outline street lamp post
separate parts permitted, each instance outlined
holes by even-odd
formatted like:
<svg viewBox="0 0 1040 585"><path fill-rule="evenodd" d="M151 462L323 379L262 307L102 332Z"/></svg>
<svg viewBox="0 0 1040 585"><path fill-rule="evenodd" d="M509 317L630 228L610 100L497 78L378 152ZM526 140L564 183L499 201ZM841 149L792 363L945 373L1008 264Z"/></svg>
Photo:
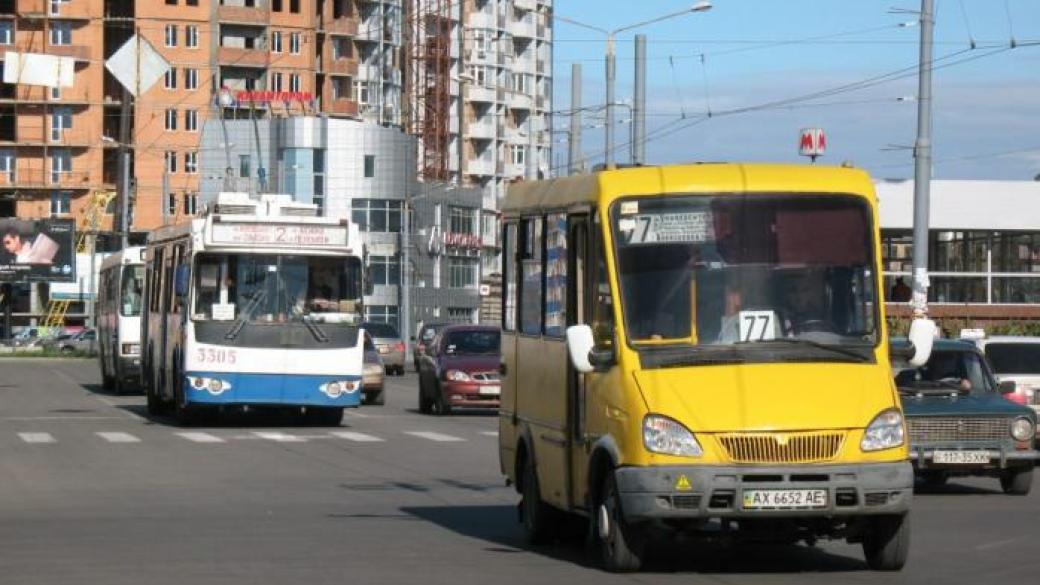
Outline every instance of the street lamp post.
<svg viewBox="0 0 1040 585"><path fill-rule="evenodd" d="M553 17L570 24L598 32L606 35L605 71L606 83L606 116L604 132L605 143L604 160L606 168L614 168L613 140L614 110L614 99L616 76L616 54L615 41L617 34L623 32L694 12L703 12L712 9L712 3L707 0L697 2L687 9L611 30L605 29L558 15Z"/></svg>

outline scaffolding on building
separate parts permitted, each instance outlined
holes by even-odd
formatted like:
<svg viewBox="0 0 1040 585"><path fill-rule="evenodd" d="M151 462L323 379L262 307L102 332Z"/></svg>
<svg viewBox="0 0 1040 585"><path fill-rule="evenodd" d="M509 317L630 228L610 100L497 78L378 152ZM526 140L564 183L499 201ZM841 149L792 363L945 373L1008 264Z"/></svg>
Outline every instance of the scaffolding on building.
<svg viewBox="0 0 1040 585"><path fill-rule="evenodd" d="M420 180L448 181L451 140L451 84L460 82L451 79L452 11L457 4L452 0L405 0L404 21L406 59L404 93L406 131L419 139L418 173Z"/></svg>

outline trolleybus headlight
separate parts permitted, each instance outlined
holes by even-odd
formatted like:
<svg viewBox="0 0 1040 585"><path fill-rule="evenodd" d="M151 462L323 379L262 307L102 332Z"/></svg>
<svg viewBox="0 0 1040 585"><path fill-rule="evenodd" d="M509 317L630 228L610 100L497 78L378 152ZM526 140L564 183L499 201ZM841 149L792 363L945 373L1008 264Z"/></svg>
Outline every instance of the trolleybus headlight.
<svg viewBox="0 0 1040 585"><path fill-rule="evenodd" d="M663 416L650 414L643 419L643 440L645 448L651 452L671 455L691 457L698 457L702 455L703 451L693 433L679 422Z"/></svg>
<svg viewBox="0 0 1040 585"><path fill-rule="evenodd" d="M201 377L196 377L192 379L192 386L197 389L203 389L206 385L206 379Z"/></svg>
<svg viewBox="0 0 1040 585"><path fill-rule="evenodd" d="M1033 423L1028 419L1024 417L1021 417L1014 420L1010 430L1012 437L1017 441L1027 441L1033 438L1035 432Z"/></svg>
<svg viewBox="0 0 1040 585"><path fill-rule="evenodd" d="M458 370L448 370L445 375L445 379L452 381L457 381L462 382L471 381L470 376L466 372Z"/></svg>
<svg viewBox="0 0 1040 585"><path fill-rule="evenodd" d="M355 392L359 389L360 385L359 381L341 380L325 383L320 385L319 390L330 398L337 398L345 394L350 394Z"/></svg>
<svg viewBox="0 0 1040 585"><path fill-rule="evenodd" d="M861 451L875 451L893 448L903 445L905 440L905 434L902 414L896 409L884 411L877 415L867 427L861 442Z"/></svg>

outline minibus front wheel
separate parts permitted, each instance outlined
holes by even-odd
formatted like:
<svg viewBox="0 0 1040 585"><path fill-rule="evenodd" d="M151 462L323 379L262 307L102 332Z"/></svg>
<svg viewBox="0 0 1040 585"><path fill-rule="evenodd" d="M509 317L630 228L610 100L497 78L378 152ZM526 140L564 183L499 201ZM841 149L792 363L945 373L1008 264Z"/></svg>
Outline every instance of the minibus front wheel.
<svg viewBox="0 0 1040 585"><path fill-rule="evenodd" d="M605 474L603 486L600 492L601 497L596 509L595 522L596 535L599 541L602 561L607 570L613 572L637 572L641 566L645 543L642 531L629 525L625 520L613 468Z"/></svg>
<svg viewBox="0 0 1040 585"><path fill-rule="evenodd" d="M862 544L868 566L873 570L886 571L897 571L902 569L908 557L910 541L910 523L908 514L875 516L867 518L867 524L863 535Z"/></svg>

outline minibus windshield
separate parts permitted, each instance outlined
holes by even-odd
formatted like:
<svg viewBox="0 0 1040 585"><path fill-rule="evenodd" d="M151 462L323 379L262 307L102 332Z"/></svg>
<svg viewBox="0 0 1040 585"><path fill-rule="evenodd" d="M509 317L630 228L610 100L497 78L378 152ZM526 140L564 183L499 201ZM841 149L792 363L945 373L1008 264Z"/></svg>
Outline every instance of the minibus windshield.
<svg viewBox="0 0 1040 585"><path fill-rule="evenodd" d="M873 347L877 342L877 301L870 208L864 199L846 195L788 194L729 194L721 195L672 195L623 199L613 204L611 216L624 321L629 342L638 346L670 345L723 346L735 351L753 347L842 346Z"/></svg>

